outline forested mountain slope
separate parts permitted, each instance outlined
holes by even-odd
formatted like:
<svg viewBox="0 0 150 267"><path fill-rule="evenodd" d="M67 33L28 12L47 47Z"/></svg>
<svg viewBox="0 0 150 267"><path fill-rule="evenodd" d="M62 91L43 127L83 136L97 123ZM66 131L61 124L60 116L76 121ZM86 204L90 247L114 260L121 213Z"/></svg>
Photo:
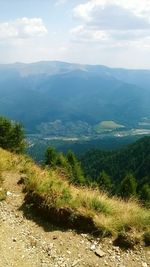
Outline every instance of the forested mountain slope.
<svg viewBox="0 0 150 267"><path fill-rule="evenodd" d="M109 152L96 149L92 150L88 151L90 152L85 153L81 160L82 161L82 165L85 171L86 175L90 177L95 179L99 176L100 172L105 171L111 176L114 181L120 181L124 178L126 174L130 172L134 174L137 179L138 180L143 179L141 178L147 177L150 184L150 137L145 137L130 145L123 149Z"/></svg>

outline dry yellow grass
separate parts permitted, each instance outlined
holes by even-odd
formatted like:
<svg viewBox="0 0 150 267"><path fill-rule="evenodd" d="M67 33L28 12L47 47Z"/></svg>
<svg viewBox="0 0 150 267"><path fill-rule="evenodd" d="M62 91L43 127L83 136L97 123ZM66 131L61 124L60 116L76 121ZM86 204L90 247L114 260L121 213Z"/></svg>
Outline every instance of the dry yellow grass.
<svg viewBox="0 0 150 267"><path fill-rule="evenodd" d="M55 171L44 169L36 165L32 160L25 156L15 155L1 149L0 150L0 171L3 173L9 170L25 174L27 178L25 184L27 192L32 192L43 200L43 205L50 207L56 207L59 213L59 208L70 209L73 214L78 214L86 217L92 219L96 227L104 233L117 234L118 232L127 231L133 232L140 236L145 231L149 231L150 227L150 210L143 207L135 200L132 199L126 202L115 197L110 198L105 194L93 189L77 187L71 185L63 178Z"/></svg>

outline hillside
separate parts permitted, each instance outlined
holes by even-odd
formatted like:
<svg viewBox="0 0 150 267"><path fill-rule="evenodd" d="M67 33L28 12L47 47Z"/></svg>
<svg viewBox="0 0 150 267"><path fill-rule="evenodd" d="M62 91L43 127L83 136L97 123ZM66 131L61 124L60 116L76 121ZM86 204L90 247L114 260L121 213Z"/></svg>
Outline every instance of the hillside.
<svg viewBox="0 0 150 267"><path fill-rule="evenodd" d="M67 181L60 173L42 169L34 164L30 159L24 156L18 156L4 150L0 149L0 169L3 180L2 186L3 190L7 192L6 200L0 203L1 252L0 265L5 266L27 267L28 266L46 267L51 266L65 266L69 267L74 266L104 266L108 265L112 267L124 265L133 267L140 266L148 266L149 258L149 253L143 246L143 233L149 230L150 215L149 211L141 207L135 202L131 200L126 203L118 199L110 199L106 195L84 188L79 188L69 185ZM128 238L119 239L118 242L116 238L121 231L126 231ZM132 248L134 247L134 251L129 250L121 250L118 246L118 244ZM72 229L80 229L80 232L76 232ZM96 234L95 238L92 234ZM119 243L121 239L123 243Z"/></svg>
<svg viewBox="0 0 150 267"><path fill-rule="evenodd" d="M149 97L150 99L149 80L149 71L137 70L137 71L118 69L113 69L103 66L94 66L74 64L59 62L36 62L38 63L28 64L18 63L10 65L0 65L0 114L5 115L12 119L23 122L28 132L39 132L45 134L51 133L56 135L61 130L66 136L68 127L72 133L90 134L93 130L92 126L98 124L104 121L112 121L116 124L123 125L127 127L136 127L143 117L150 118Z"/></svg>
<svg viewBox="0 0 150 267"><path fill-rule="evenodd" d="M139 181L146 176L149 183L150 179L149 177L150 173L150 137L145 137L129 145L121 150L109 151L104 151L97 149L91 150L84 154L81 160L86 175L92 178L96 179L101 171L105 171L111 176L113 180L119 182L124 178L127 173L132 172Z"/></svg>
<svg viewBox="0 0 150 267"><path fill-rule="evenodd" d="M84 171L85 176L88 177L88 180L97 184L101 188L114 195L118 195L123 197L136 196L148 206L150 206L150 137L144 137L133 143L121 149L112 151L106 151L98 149L92 149L85 153L81 158L81 164Z"/></svg>

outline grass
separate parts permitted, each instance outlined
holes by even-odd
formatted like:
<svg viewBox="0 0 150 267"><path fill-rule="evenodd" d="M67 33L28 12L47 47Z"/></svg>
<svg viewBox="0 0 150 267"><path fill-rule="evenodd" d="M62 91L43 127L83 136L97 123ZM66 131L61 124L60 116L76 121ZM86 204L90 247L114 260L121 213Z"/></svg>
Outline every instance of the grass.
<svg viewBox="0 0 150 267"><path fill-rule="evenodd" d="M132 199L126 202L116 197L110 198L105 194L93 189L83 187L76 187L68 183L67 179L58 172L53 170L44 169L36 165L32 160L25 156L18 156L0 149L0 172L3 173L6 171L12 171L26 175L25 186L27 193L31 196L37 196L42 201L41 206L50 209L55 208L59 214L59 210L70 210L72 218L76 218L78 216L88 218L92 221L96 228L100 230L104 235L108 233L112 235L116 235L121 232L128 232L142 237L145 232L150 232L150 210L143 207L136 200Z"/></svg>

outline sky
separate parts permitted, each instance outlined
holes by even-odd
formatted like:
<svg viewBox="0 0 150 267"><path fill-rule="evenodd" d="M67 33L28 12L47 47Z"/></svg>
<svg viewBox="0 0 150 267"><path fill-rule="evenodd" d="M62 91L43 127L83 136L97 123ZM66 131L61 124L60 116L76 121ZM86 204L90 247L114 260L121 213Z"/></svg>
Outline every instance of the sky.
<svg viewBox="0 0 150 267"><path fill-rule="evenodd" d="M85 64L99 64L115 67L150 69L150 0L0 0L0 63L29 62L33 62L47 60L55 60Z"/></svg>

